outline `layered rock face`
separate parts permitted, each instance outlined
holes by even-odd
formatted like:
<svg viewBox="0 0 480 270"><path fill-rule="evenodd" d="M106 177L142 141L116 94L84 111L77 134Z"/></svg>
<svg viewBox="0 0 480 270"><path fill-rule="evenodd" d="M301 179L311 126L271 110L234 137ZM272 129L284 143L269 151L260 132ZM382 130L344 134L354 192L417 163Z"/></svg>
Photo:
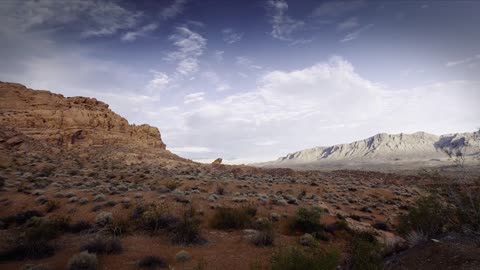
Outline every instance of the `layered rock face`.
<svg viewBox="0 0 480 270"><path fill-rule="evenodd" d="M49 92L29 89L20 84L0 82L0 126L5 127L11 127L27 136L52 145L69 149L80 147L115 145L130 145L136 147L164 150L166 145L162 142L160 133L157 128L147 125L130 125L127 120L110 110L108 105L93 98L77 97L71 97L67 98L62 95Z"/></svg>

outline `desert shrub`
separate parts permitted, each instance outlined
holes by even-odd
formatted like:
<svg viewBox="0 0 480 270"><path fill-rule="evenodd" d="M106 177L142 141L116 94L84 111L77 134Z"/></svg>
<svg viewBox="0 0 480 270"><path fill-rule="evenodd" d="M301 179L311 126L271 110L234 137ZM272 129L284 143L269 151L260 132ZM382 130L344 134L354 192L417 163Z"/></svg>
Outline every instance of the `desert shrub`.
<svg viewBox="0 0 480 270"><path fill-rule="evenodd" d="M102 205L97 205L99 204L95 205L91 208L92 213L93 212L97 212L101 210L102 209Z"/></svg>
<svg viewBox="0 0 480 270"><path fill-rule="evenodd" d="M0 176L0 189L4 187L5 185L6 180L5 179L4 177Z"/></svg>
<svg viewBox="0 0 480 270"><path fill-rule="evenodd" d="M29 259L39 259L49 257L54 254L54 248L50 243L50 241L56 238L68 228L69 219L68 218L57 216L59 217L53 217L49 219L37 218L36 220L30 219L28 226L17 232L15 236L11 240L8 247L0 253L0 261L3 260L15 259L19 260L28 258Z"/></svg>
<svg viewBox="0 0 480 270"><path fill-rule="evenodd" d="M241 207L235 208L225 207L221 207L216 209L214 214L210 222L211 227L217 229L225 230L230 229L242 229L250 225L251 225L253 217L256 215L256 209L252 207Z"/></svg>
<svg viewBox="0 0 480 270"><path fill-rule="evenodd" d="M94 201L98 202L102 202L106 200L106 196L103 194L98 194L94 197Z"/></svg>
<svg viewBox="0 0 480 270"><path fill-rule="evenodd" d="M149 255L144 257L137 262L137 265L141 268L147 268L151 269L160 268L167 268L167 264L164 259L160 258L161 257Z"/></svg>
<svg viewBox="0 0 480 270"><path fill-rule="evenodd" d="M422 197L415 202L413 206L409 207L408 212L400 217L400 221L398 227L398 232L405 235L411 231L420 232L430 237L442 232L443 229L452 218L452 212L437 196L429 196L427 197Z"/></svg>
<svg viewBox="0 0 480 270"><path fill-rule="evenodd" d="M130 220L122 218L123 219L114 219L111 224L107 225L105 228L105 232L109 234L114 237L118 237L126 235L132 232L132 224Z"/></svg>
<svg viewBox="0 0 480 270"><path fill-rule="evenodd" d="M97 258L95 254L91 254L85 251L80 253L73 256L68 262L67 266L67 270L95 270L97 267Z"/></svg>
<svg viewBox="0 0 480 270"><path fill-rule="evenodd" d="M118 238L114 237L96 237L96 238L92 240L86 244L81 248L81 251L88 251L89 253L102 254L118 254L122 252L123 250L121 243L121 242Z"/></svg>
<svg viewBox="0 0 480 270"><path fill-rule="evenodd" d="M0 252L0 261L13 260L36 259L40 259L49 257L54 255L54 247L50 243L46 242L29 242L21 238L17 238L7 244L9 245L5 247L5 249Z"/></svg>
<svg viewBox="0 0 480 270"><path fill-rule="evenodd" d="M168 181L165 185L165 187L171 191L175 190L176 189L181 186L181 183L176 181L170 180L172 181Z"/></svg>
<svg viewBox="0 0 480 270"><path fill-rule="evenodd" d="M137 206L134 210L132 215L132 219L136 220L139 227L145 230L152 232L156 232L161 229L165 229L170 227L174 223L178 222L178 219L171 215L166 208L157 204L151 204L147 206Z"/></svg>
<svg viewBox="0 0 480 270"><path fill-rule="evenodd" d="M95 223L100 226L105 226L112 223L113 221L113 217L112 213L108 212L102 212L98 214L95 219Z"/></svg>
<svg viewBox="0 0 480 270"><path fill-rule="evenodd" d="M257 232L253 235L251 239L250 238L251 243L257 246L272 246L274 243L274 238L275 238L273 226L270 220L261 218L263 219L258 219L254 226L257 230Z"/></svg>
<svg viewBox="0 0 480 270"><path fill-rule="evenodd" d="M455 207L454 212L456 217L457 225L463 231L471 231L480 234L480 191L473 191L460 191L455 193L454 199L449 199Z"/></svg>
<svg viewBox="0 0 480 270"><path fill-rule="evenodd" d="M225 188L220 186L217 186L215 194L216 193L218 195L224 195L225 193Z"/></svg>
<svg viewBox="0 0 480 270"><path fill-rule="evenodd" d="M331 270L336 269L339 262L340 256L339 252L335 250L324 252L314 252L310 253L298 248L294 247L286 247L274 253L271 259L271 270L301 270L305 269L314 270Z"/></svg>
<svg viewBox="0 0 480 270"><path fill-rule="evenodd" d="M359 270L379 270L383 269L382 256L382 246L373 235L367 232L360 233L356 233L353 238L352 242L352 246L351 263L352 269Z"/></svg>
<svg viewBox="0 0 480 270"><path fill-rule="evenodd" d="M200 221L197 217L194 208L189 208L191 209L185 211L180 219L171 226L170 231L172 235L172 242L178 244L198 244L204 242L204 240L201 235L200 225Z"/></svg>
<svg viewBox="0 0 480 270"><path fill-rule="evenodd" d="M384 231L390 231L390 228L388 224L384 222L377 222L371 225L376 229Z"/></svg>
<svg viewBox="0 0 480 270"><path fill-rule="evenodd" d="M14 215L3 218L1 221L5 223L7 226L13 223L17 225L22 225L33 217L41 217L43 216L39 211L35 210L26 210L28 211L21 212Z"/></svg>
<svg viewBox="0 0 480 270"><path fill-rule="evenodd" d="M52 176L56 169L57 168L53 165L48 165L44 166L38 170L37 175L39 177L47 177Z"/></svg>
<svg viewBox="0 0 480 270"><path fill-rule="evenodd" d="M86 221L79 221L70 225L68 231L72 233L77 233L85 231L92 229L92 225Z"/></svg>
<svg viewBox="0 0 480 270"><path fill-rule="evenodd" d="M180 250L182 251L177 252L175 256L175 260L178 262L183 264L191 260L192 258L191 254L188 252L184 250Z"/></svg>
<svg viewBox="0 0 480 270"><path fill-rule="evenodd" d="M63 216L53 216L48 219L44 219L30 220L33 221L28 223L29 227L24 231L24 235L25 239L29 242L43 242L51 240L57 237L63 232L67 231L69 227L70 218Z"/></svg>
<svg viewBox="0 0 480 270"><path fill-rule="evenodd" d="M84 205L88 203L89 202L88 198L80 198L78 201L78 202L80 205Z"/></svg>
<svg viewBox="0 0 480 270"><path fill-rule="evenodd" d="M320 222L321 212L320 208L313 207L309 209L301 207L297 211L295 216L291 220L289 224L289 229L293 232L311 233L318 232L323 230L323 226Z"/></svg>
<svg viewBox="0 0 480 270"><path fill-rule="evenodd" d="M49 200L51 201L47 201L44 207L46 212L48 213L52 212L60 207L60 202L55 200Z"/></svg>
<svg viewBox="0 0 480 270"><path fill-rule="evenodd" d="M419 244L426 242L428 239L428 237L424 234L420 232L412 231L405 236L405 238L406 240L409 246L409 247L413 247Z"/></svg>

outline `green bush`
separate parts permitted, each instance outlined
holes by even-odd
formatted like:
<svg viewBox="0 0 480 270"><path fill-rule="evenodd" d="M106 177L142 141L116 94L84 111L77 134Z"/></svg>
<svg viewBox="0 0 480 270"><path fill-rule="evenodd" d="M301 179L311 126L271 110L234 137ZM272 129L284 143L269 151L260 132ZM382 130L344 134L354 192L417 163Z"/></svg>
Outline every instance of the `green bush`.
<svg viewBox="0 0 480 270"><path fill-rule="evenodd" d="M201 235L200 224L200 220L198 219L194 208L190 208L189 210L185 211L180 219L170 227L172 242L176 244L199 244L205 241Z"/></svg>
<svg viewBox="0 0 480 270"><path fill-rule="evenodd" d="M289 225L289 229L293 232L312 233L322 231L324 227L320 222L320 219L322 211L320 208L313 207L309 209L301 207L297 211L295 216L291 220Z"/></svg>
<svg viewBox="0 0 480 270"><path fill-rule="evenodd" d="M352 269L357 270L379 270L383 269L382 256L382 246L373 235L367 232L361 233L356 233L353 238L352 245L352 252L351 256Z"/></svg>
<svg viewBox="0 0 480 270"><path fill-rule="evenodd" d="M458 225L463 231L473 231L480 235L480 191L473 190L469 192L456 192L456 200L452 200L455 207L455 214L457 219Z"/></svg>
<svg viewBox="0 0 480 270"><path fill-rule="evenodd" d="M139 227L145 230L155 233L162 229L166 229L170 227L174 223L178 222L178 219L174 217L168 212L166 208L161 206L157 204L151 204L147 206L137 206L134 210L132 215L132 219L136 220Z"/></svg>
<svg viewBox="0 0 480 270"><path fill-rule="evenodd" d="M253 217L256 215L256 208L249 206L245 207L234 208L226 207L221 207L216 209L214 214L210 222L211 227L217 229L225 230L232 229L243 229L252 224Z"/></svg>
<svg viewBox="0 0 480 270"><path fill-rule="evenodd" d="M307 252L295 247L286 247L274 253L271 259L271 270L331 270L336 269L340 259L340 253L334 250L325 252Z"/></svg>
<svg viewBox="0 0 480 270"><path fill-rule="evenodd" d="M43 218L30 218L26 227L19 231L17 233L7 247L0 254L0 261L3 260L15 259L19 260L28 258L29 259L39 259L49 257L54 254L54 248L50 243L50 241L58 237L63 232L67 231L69 227L69 218L58 216L54 216L49 219Z"/></svg>
<svg viewBox="0 0 480 270"><path fill-rule="evenodd" d="M429 196L427 197L423 197L419 199L408 209L408 213L400 216L400 221L397 229L400 234L405 235L412 231L420 232L429 236L433 236L441 233L443 229L449 222L453 218L451 209L446 206L437 196Z"/></svg>

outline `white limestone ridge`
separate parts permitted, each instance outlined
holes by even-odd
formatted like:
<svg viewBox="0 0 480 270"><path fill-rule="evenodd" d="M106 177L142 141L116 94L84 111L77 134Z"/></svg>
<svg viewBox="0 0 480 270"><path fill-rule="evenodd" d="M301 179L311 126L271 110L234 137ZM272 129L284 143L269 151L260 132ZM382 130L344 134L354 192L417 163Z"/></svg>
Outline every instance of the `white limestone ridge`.
<svg viewBox="0 0 480 270"><path fill-rule="evenodd" d="M439 136L423 132L418 132L411 134L390 134L382 133L366 139L346 144L342 144L326 147L317 147L296 152L289 154L274 161L265 163L264 165L301 164L304 163L337 162L339 161L364 162L419 161L425 160L446 159L445 149L455 153L460 150L469 159L480 159L480 131L469 133L459 133Z"/></svg>

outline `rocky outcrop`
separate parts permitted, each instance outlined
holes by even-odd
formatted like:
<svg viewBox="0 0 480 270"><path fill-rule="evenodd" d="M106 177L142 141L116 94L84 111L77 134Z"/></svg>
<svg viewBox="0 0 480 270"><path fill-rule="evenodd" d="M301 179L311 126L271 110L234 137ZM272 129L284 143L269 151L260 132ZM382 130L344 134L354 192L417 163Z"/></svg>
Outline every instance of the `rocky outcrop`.
<svg viewBox="0 0 480 270"><path fill-rule="evenodd" d="M110 145L130 145L136 147L164 150L166 145L162 142L160 133L157 128L147 125L130 125L127 120L110 110L108 105L93 98L79 97L66 97L46 91L28 89L21 84L0 82L0 124L4 127L10 127L27 136L51 145L68 149L80 147L86 147Z"/></svg>

